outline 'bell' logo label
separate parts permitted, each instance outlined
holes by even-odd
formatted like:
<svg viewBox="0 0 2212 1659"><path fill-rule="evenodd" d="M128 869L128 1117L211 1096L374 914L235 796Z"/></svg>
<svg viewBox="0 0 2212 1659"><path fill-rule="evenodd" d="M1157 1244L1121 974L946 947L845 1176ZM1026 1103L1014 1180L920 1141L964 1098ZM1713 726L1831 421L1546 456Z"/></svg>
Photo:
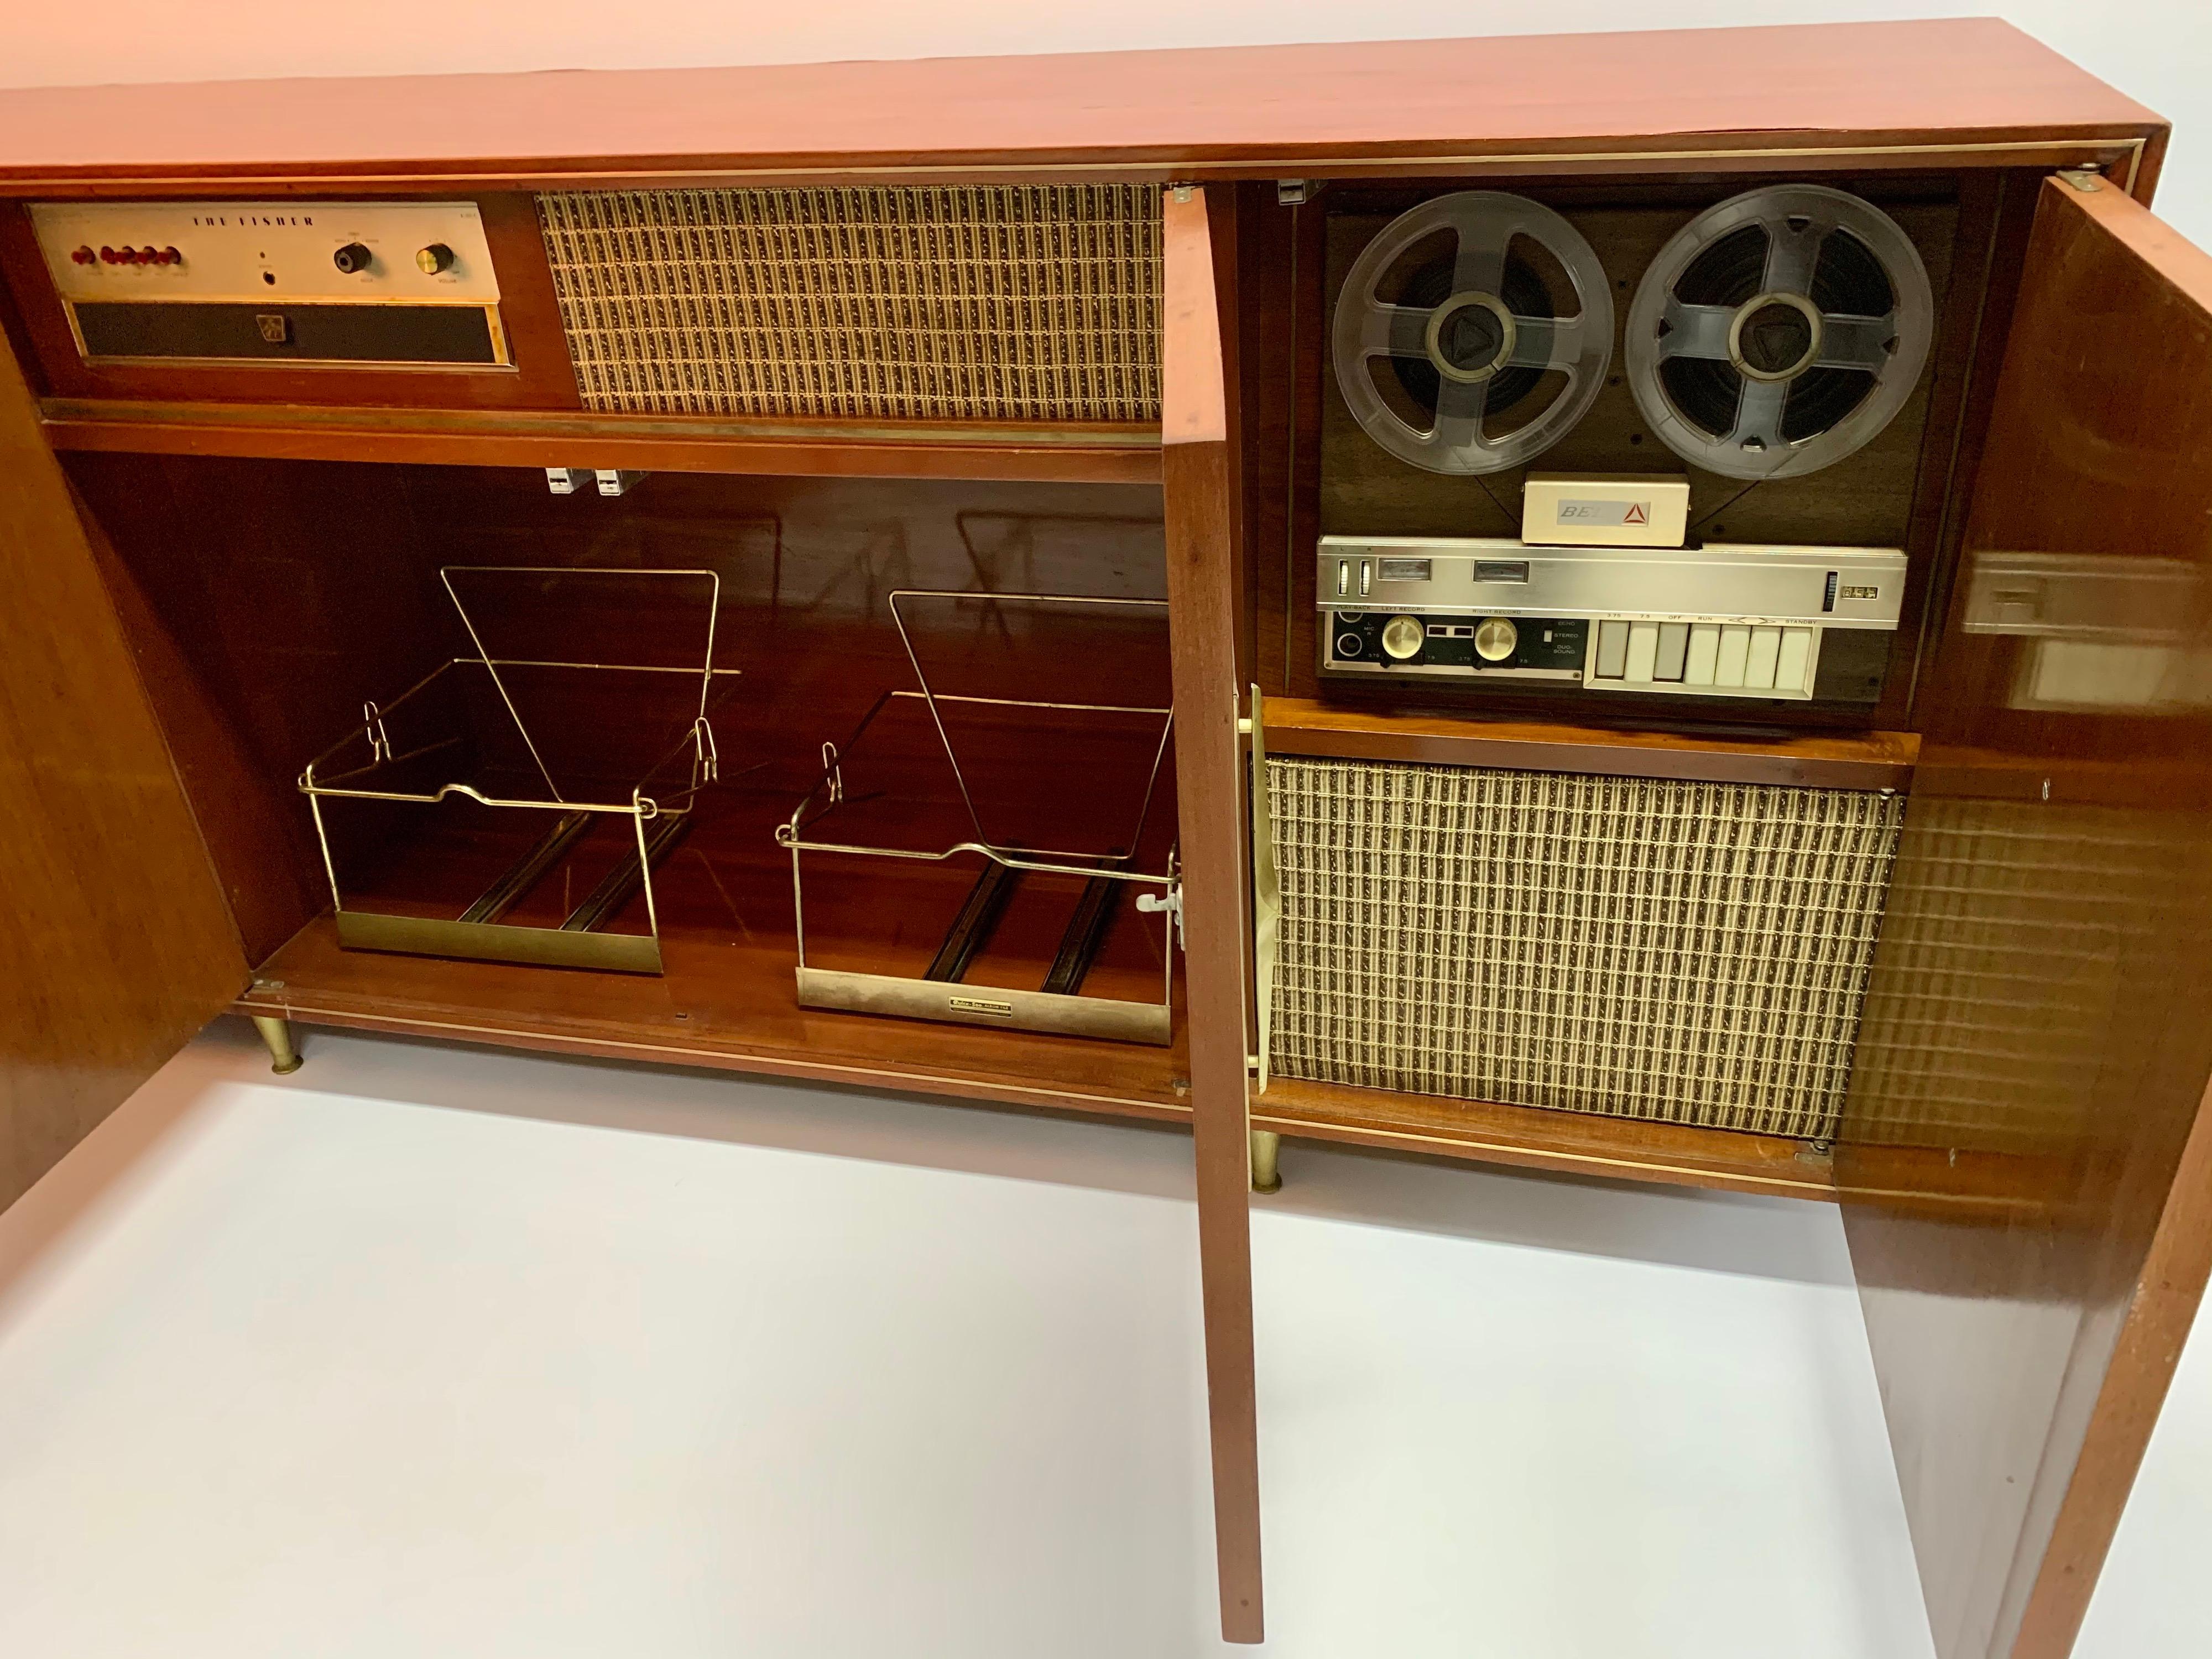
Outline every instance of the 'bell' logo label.
<svg viewBox="0 0 2212 1659"><path fill-rule="evenodd" d="M1558 504L1557 523L1601 526L1645 526L1650 522L1650 501L1562 499Z"/></svg>

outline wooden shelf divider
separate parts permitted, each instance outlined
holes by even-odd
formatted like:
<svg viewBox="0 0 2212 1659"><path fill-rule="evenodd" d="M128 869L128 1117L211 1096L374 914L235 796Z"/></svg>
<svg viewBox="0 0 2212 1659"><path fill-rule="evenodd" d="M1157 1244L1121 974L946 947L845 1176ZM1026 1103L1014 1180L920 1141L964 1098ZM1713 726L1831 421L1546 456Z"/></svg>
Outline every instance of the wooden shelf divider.
<svg viewBox="0 0 2212 1659"><path fill-rule="evenodd" d="M742 940L663 929L664 975L575 971L347 950L338 944L334 918L325 912L260 965L234 1012L282 1015L307 1024L376 1030L554 1052L742 1072L1091 1114L1188 1121L1189 1108L1183 1034L1167 1048L803 1009L797 1005L789 939Z"/></svg>
<svg viewBox="0 0 2212 1659"><path fill-rule="evenodd" d="M1452 715L1381 712L1285 696L1268 698L1265 706L1266 741L1271 754L1835 788L1904 790L1909 787L1920 748L1917 734L1897 732L1745 738L1683 732L1619 730Z"/></svg>
<svg viewBox="0 0 2212 1659"><path fill-rule="evenodd" d="M1155 426L1066 423L879 422L773 421L691 416L592 415L576 412L156 402L48 398L40 404L46 434L54 448L162 454L491 466L576 466L737 474L1158 483L1161 475L1159 429Z"/></svg>

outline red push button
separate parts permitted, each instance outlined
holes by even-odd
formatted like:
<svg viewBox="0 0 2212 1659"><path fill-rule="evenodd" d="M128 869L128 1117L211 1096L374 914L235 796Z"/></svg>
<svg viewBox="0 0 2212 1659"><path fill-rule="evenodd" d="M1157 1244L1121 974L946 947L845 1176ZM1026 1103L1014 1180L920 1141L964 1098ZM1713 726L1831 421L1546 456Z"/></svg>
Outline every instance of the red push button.
<svg viewBox="0 0 2212 1659"><path fill-rule="evenodd" d="M98 256L94 250L88 246L81 246L73 251L70 257L73 262L82 266L98 262Z"/></svg>

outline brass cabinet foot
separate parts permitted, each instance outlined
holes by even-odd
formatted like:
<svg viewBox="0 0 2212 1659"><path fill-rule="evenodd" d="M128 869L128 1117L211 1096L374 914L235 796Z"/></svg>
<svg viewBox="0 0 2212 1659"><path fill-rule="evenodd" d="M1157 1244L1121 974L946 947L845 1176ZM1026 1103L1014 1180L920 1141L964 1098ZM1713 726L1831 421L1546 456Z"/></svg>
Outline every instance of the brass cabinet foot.
<svg viewBox="0 0 2212 1659"><path fill-rule="evenodd" d="M278 1074L288 1074L299 1069L303 1062L294 1043L289 1022L279 1016L252 1015L252 1020L271 1054L273 1072Z"/></svg>
<svg viewBox="0 0 2212 1659"><path fill-rule="evenodd" d="M1254 1130L1249 1132L1252 1190L1267 1194L1279 1190L1282 1184L1279 1164L1280 1135L1273 1132Z"/></svg>

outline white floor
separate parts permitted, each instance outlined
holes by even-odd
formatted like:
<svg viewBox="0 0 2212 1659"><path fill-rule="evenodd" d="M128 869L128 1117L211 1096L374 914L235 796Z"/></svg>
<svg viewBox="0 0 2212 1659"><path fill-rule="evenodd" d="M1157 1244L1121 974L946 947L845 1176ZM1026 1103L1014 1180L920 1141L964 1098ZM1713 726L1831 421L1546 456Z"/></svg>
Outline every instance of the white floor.
<svg viewBox="0 0 2212 1659"><path fill-rule="evenodd" d="M0 1222L0 1654L76 1659L429 1655L1177 1659L1224 1651L1214 1633L1194 1242L1185 1140L1170 1134L743 1082L316 1034L296 1077L276 1080L248 1036L213 1030ZM1518 1659L1925 1659L1929 1643L1837 1217L1826 1207L1457 1170L1289 1147L1286 1190L1255 1215L1270 1654L1324 1659L1488 1654Z"/></svg>

